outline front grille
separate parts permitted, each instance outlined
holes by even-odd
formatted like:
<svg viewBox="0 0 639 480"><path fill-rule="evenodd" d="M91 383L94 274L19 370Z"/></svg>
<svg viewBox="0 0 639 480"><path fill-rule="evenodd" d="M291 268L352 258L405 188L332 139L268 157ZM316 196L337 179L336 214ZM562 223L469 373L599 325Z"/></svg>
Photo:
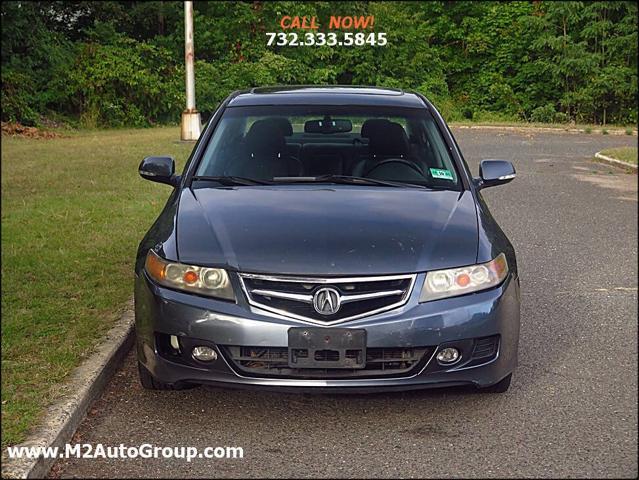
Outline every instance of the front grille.
<svg viewBox="0 0 639 480"><path fill-rule="evenodd" d="M379 377L384 376L402 376L421 369L432 353L433 349L428 347L400 348L366 348L366 363L364 368L352 369L309 368L305 369L290 368L288 361L288 347L265 347L223 346L222 351L236 370L245 375L263 377L296 378L319 378L326 379ZM333 351L325 350L315 352L316 360L335 360ZM351 355L356 355L358 351L351 351ZM305 354L297 351L296 355ZM350 355L347 349L346 356Z"/></svg>
<svg viewBox="0 0 639 480"><path fill-rule="evenodd" d="M386 311L400 306L406 303L413 287L416 275L412 274L375 277L335 278L319 278L279 277L249 274L240 274L241 283L250 304L275 314L325 325L329 325ZM322 306L327 308L321 311Z"/></svg>

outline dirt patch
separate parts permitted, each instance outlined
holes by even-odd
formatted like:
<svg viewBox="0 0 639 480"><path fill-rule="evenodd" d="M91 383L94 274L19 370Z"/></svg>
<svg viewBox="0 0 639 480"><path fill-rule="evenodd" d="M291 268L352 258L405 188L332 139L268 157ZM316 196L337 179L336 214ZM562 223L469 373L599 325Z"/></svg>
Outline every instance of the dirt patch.
<svg viewBox="0 0 639 480"><path fill-rule="evenodd" d="M587 182L609 190L615 191L619 194L616 198L627 201L637 201L637 190L636 175L626 174L598 172L584 173L573 173L572 176L578 180ZM572 167L576 169L577 167Z"/></svg>
<svg viewBox="0 0 639 480"><path fill-rule="evenodd" d="M48 130L44 130L34 127L25 126L18 123L1 122L1 126L2 136L6 135L14 137L44 139L50 139L63 137L59 133Z"/></svg>

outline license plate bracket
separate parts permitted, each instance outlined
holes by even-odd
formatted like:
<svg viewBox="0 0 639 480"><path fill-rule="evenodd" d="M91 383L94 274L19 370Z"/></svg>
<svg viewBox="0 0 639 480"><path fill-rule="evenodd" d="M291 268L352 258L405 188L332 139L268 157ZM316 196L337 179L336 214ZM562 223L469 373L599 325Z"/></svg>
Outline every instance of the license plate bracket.
<svg viewBox="0 0 639 480"><path fill-rule="evenodd" d="M288 351L290 368L313 368L324 369L328 368L347 369L363 369L366 364L366 330L362 329L332 328L295 327L288 329Z"/></svg>

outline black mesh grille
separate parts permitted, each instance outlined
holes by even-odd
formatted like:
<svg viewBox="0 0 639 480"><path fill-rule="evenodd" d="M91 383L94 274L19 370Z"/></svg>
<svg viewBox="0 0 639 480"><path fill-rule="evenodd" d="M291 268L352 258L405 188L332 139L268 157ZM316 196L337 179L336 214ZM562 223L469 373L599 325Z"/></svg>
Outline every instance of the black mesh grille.
<svg viewBox="0 0 639 480"><path fill-rule="evenodd" d="M474 344L470 361L463 365L466 367L482 365L494 360L498 352L500 335L495 335L493 336L477 338L474 340Z"/></svg>
<svg viewBox="0 0 639 480"><path fill-rule="evenodd" d="M472 359L482 359L492 357L496 354L498 341L498 336L492 336L488 337L478 338L475 342L472 355Z"/></svg>
<svg viewBox="0 0 639 480"><path fill-rule="evenodd" d="M362 369L300 369L290 368L288 362L288 347L262 347L224 346L222 350L234 367L242 373L250 376L290 378L354 378L388 376L403 376L419 369L423 366L432 352L432 348L426 347L404 348L366 348L366 366ZM328 350L316 351L316 360L318 355L324 355L326 360L334 359L335 352ZM356 351L352 351L350 355L357 355Z"/></svg>

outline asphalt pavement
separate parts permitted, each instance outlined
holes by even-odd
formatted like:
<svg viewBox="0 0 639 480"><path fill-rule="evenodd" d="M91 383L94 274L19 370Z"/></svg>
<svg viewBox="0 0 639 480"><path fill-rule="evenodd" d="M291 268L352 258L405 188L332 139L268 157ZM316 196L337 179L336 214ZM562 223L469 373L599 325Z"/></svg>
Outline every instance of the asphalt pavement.
<svg viewBox="0 0 639 480"><path fill-rule="evenodd" d="M58 477L365 477L637 477L637 176L593 161L594 153L604 148L637 144L637 137L466 129L455 129L455 134L471 168L476 174L480 158L510 159L516 165L517 177L511 184L483 191L491 210L517 250L522 290L520 364L507 394L480 394L464 389L361 395L330 395L286 394L207 388L173 392L147 392L139 386L133 355L129 356L73 438L80 443L135 446L147 443L157 446L240 446L244 452L244 459L197 459L190 462L180 459L74 459L57 462L51 475Z"/></svg>

